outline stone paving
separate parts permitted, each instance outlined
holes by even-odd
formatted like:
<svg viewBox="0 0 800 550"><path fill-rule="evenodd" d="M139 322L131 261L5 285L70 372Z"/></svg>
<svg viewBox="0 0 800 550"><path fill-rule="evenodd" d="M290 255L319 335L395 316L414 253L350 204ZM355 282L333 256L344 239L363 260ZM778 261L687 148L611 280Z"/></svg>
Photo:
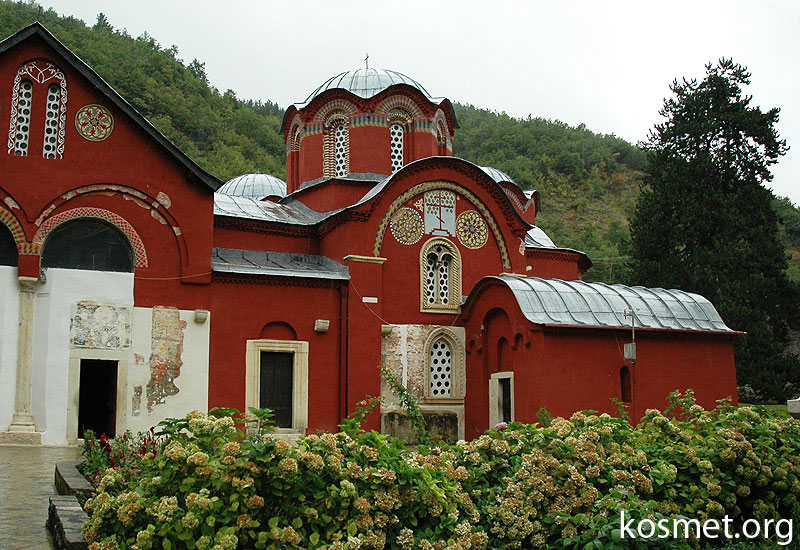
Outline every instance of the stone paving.
<svg viewBox="0 0 800 550"><path fill-rule="evenodd" d="M45 525L48 509L48 497L55 493L54 484L54 467L57 462L79 459L80 454L77 447L52 447L17 445L0 445L0 550L50 550L51 546Z"/></svg>

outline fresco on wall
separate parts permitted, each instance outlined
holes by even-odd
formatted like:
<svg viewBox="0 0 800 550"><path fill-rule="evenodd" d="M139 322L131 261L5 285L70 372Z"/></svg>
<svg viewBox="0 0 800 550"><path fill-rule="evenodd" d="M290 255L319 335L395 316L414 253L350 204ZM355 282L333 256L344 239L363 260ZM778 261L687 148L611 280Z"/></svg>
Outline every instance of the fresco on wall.
<svg viewBox="0 0 800 550"><path fill-rule="evenodd" d="M184 333L187 323L181 320L179 310L174 307L163 307L157 306L153 308L152 321L150 368L151 379L146 386L147 408L150 413L154 406L164 403L166 398L177 394L179 390L175 383L175 379L179 377L182 364L182 360Z"/></svg>
<svg viewBox="0 0 800 550"><path fill-rule="evenodd" d="M92 302L78 302L70 324L70 345L74 348L84 348L112 350L129 348L131 336L131 307Z"/></svg>

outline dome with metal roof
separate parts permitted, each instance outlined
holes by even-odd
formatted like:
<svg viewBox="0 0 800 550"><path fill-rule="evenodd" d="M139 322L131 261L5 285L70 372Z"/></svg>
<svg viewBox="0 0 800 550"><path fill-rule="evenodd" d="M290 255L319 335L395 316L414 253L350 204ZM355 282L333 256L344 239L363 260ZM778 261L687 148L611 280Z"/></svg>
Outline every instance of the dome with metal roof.
<svg viewBox="0 0 800 550"><path fill-rule="evenodd" d="M216 193L232 196L246 197L260 200L271 196L286 197L287 186L285 182L279 178L271 175L258 173L239 175L221 186Z"/></svg>
<svg viewBox="0 0 800 550"><path fill-rule="evenodd" d="M346 90L362 98L367 99L394 85L405 84L413 87L422 93L430 100L434 102L444 98L433 98L419 82L399 72L387 69L361 68L360 69L343 72L328 79L309 95L307 99L299 105L307 105L317 96L329 90L336 89Z"/></svg>

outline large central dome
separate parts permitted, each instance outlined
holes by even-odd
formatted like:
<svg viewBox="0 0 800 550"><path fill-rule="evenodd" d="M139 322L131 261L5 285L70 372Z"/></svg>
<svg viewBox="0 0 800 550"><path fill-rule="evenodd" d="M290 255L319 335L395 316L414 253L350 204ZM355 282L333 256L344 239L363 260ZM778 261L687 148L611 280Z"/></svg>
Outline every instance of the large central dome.
<svg viewBox="0 0 800 550"><path fill-rule="evenodd" d="M343 72L328 79L309 95L302 105L306 105L319 95L328 90L335 89L341 89L346 90L362 98L368 99L374 96L393 85L404 84L414 87L426 96L429 100L434 100L421 84L400 72L386 69L362 68L360 69Z"/></svg>

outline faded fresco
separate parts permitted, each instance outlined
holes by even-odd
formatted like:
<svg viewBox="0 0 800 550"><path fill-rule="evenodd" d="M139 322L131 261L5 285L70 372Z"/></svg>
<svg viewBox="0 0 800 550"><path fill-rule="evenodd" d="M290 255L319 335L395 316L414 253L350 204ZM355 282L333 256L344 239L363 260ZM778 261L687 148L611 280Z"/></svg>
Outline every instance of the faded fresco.
<svg viewBox="0 0 800 550"><path fill-rule="evenodd" d="M130 347L131 333L131 307L92 302L78 302L70 324L70 344L72 348L115 349L124 349Z"/></svg>
<svg viewBox="0 0 800 550"><path fill-rule="evenodd" d="M187 323L181 320L179 310L174 307L165 307L155 306L152 311L151 353L149 362L151 378L146 387L147 409L151 413L154 406L163 403L167 397L177 394L179 390L174 381L179 377L182 364L184 333Z"/></svg>

